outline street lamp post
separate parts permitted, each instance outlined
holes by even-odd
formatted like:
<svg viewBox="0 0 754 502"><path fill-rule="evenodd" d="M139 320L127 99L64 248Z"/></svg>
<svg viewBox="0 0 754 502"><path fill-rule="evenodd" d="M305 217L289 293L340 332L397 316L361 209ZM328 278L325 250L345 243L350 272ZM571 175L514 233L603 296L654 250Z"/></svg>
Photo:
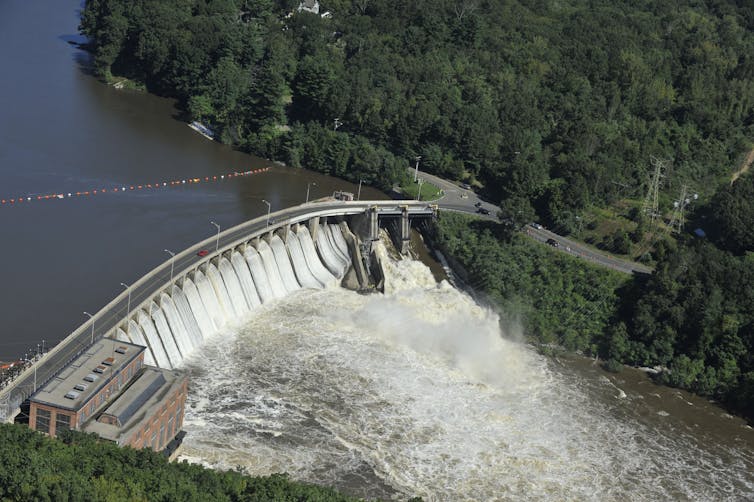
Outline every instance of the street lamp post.
<svg viewBox="0 0 754 502"><path fill-rule="evenodd" d="M124 287L125 287L128 293L127 308L127 323L130 316L130 311L131 291L130 286L122 282L120 284Z"/></svg>
<svg viewBox="0 0 754 502"><path fill-rule="evenodd" d="M94 333L94 326L93 315L87 312L82 312L86 315L89 316L89 317L91 321L91 342L93 345Z"/></svg>
<svg viewBox="0 0 754 502"><path fill-rule="evenodd" d="M360 178L358 188L357 197L357 201L360 200L360 195L363 179Z"/></svg>
<svg viewBox="0 0 754 502"><path fill-rule="evenodd" d="M423 180L419 179L418 182L418 186L417 199L415 200L420 201L421 199L420 200L421 195L421 189L423 182Z"/></svg>
<svg viewBox="0 0 754 502"><path fill-rule="evenodd" d="M310 190L310 186L313 185L314 185L316 188L317 184L316 182L311 182L307 184L306 201L307 204L309 200Z"/></svg>
<svg viewBox="0 0 754 502"><path fill-rule="evenodd" d="M216 253L219 249L219 245L220 229L220 225L219 225L213 221L209 222L217 228L216 248Z"/></svg>
<svg viewBox="0 0 754 502"><path fill-rule="evenodd" d="M418 180L418 175L419 163L422 157L420 156L416 156L415 158L416 162L415 167L415 175L414 182L417 182Z"/></svg>
<svg viewBox="0 0 754 502"><path fill-rule="evenodd" d="M175 253L167 249L164 249L165 252L171 255L171 266L170 281L172 284L173 277L174 265L174 261Z"/></svg>
<svg viewBox="0 0 754 502"><path fill-rule="evenodd" d="M262 202L263 202L267 205L268 209L267 213L266 226L269 226L270 213L271 209L271 204L267 201L263 199Z"/></svg>

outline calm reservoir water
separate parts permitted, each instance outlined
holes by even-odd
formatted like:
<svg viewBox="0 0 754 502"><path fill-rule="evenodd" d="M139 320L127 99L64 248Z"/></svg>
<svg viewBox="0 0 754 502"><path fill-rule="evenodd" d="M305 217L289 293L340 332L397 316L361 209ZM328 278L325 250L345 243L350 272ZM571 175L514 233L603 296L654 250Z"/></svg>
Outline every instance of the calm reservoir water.
<svg viewBox="0 0 754 502"><path fill-rule="evenodd" d="M0 199L136 185L166 180L203 177L273 165L206 139L173 117L178 113L171 100L114 89L87 75L88 55L68 42L81 41L77 33L80 1L13 0L0 3ZM0 207L0 263L2 268L0 298L0 360L15 359L43 342L61 340L86 319L82 311L96 312L123 289L121 282L129 284L169 257L164 248L176 252L215 233L211 220L226 228L267 212L263 199L270 201L273 210L304 202L310 181L312 198L331 194L335 189L356 190L352 184L306 171L273 166L270 172L225 182L120 194L101 194L84 198L39 201ZM385 196L365 187L361 198Z"/></svg>
<svg viewBox="0 0 754 502"><path fill-rule="evenodd" d="M332 484L357 495L390 497L417 494L432 500L754 500L754 435L751 429L716 406L682 392L655 386L638 371L608 376L588 360L541 358L524 346L501 338L495 316L445 284L438 284L419 263L401 263L390 272L395 286L385 295L361 296L341 289L301 292L263 309L225 333L185 363L191 374L191 405L187 417L186 458L221 468L242 466L255 475L288 470L295 479ZM178 120L171 100L113 89L87 75L87 55L68 42L77 41L79 1L0 1L0 199L89 190L207 176L268 166L269 162L248 156L202 138ZM326 195L337 189L356 190L352 184L308 172L273 166L269 172L226 182L0 206L0 359L14 359L40 344L59 341L86 319L82 311L95 312L151 268L169 257L163 250L177 251L215 232L210 220L227 227L266 212L262 199L270 200L274 209L303 202L308 182L316 182L312 196ZM365 197L384 197L367 189Z"/></svg>

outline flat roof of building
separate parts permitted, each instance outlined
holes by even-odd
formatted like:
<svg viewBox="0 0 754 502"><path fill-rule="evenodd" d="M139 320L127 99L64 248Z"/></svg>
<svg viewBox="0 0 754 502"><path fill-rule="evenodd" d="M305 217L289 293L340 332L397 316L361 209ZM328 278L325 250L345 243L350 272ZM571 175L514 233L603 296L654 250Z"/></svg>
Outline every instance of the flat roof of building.
<svg viewBox="0 0 754 502"><path fill-rule="evenodd" d="M181 386L186 378L169 370L147 366L133 381L129 388L122 392L110 406L102 412L101 416L110 415L119 420L120 424L112 424L101 422L91 419L83 426L82 431L95 433L101 437L122 444L127 443L131 436L139 430L141 424L150 420L164 403L164 398Z"/></svg>
<svg viewBox="0 0 754 502"><path fill-rule="evenodd" d="M143 346L104 337L96 342L43 386L30 398L31 402L48 405L77 412L85 403L108 383L120 370L126 366L145 350Z"/></svg>

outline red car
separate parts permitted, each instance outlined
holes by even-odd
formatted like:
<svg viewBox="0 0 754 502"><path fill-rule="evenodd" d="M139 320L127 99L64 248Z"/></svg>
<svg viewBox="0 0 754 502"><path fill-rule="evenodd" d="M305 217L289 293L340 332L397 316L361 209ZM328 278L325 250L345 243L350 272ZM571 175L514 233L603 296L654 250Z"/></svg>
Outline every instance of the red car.
<svg viewBox="0 0 754 502"><path fill-rule="evenodd" d="M207 256L209 253L209 251L205 249L206 250L200 250L197 254L198 256L203 257Z"/></svg>

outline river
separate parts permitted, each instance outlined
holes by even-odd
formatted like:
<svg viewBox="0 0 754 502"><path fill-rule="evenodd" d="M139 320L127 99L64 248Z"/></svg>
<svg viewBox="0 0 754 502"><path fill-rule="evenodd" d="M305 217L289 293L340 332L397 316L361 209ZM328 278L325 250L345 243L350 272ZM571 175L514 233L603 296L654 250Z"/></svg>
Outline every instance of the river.
<svg viewBox="0 0 754 502"><path fill-rule="evenodd" d="M211 220L226 228L266 212L265 198L274 210L304 202L309 182L312 199L331 194L336 188L356 192L351 183L302 170L284 168L205 139L175 118L178 112L170 100L136 92L120 91L103 84L88 74L89 55L72 44L84 40L77 34L79 1L33 1L11 0L0 3L0 111L0 199L95 190L207 176L272 166L269 172L222 182L131 192L0 205L2 284L0 308L0 360L14 360L39 346L61 340L87 319L83 311L94 313L124 289L119 283L131 284L151 268L170 258L164 249L176 252L216 232ZM364 187L362 197L386 198L378 192Z"/></svg>
<svg viewBox="0 0 754 502"><path fill-rule="evenodd" d="M185 456L222 469L241 466L254 475L286 470L297 479L334 485L355 495L392 497L418 494L433 500L623 500L630 499L741 500L754 498L754 434L743 422L702 399L654 385L641 372L604 373L592 362L577 358L543 358L498 329L496 317L444 283L436 283L420 264L403 262L390 273L399 285L385 295L362 296L341 289L301 292L267 307L217 338L186 364L192 376ZM0 359L12 359L61 339L102 306L154 266L170 257L164 250L178 251L216 231L209 221L228 227L265 212L264 198L276 209L304 201L309 182L315 198L339 189L355 191L354 185L310 172L279 167L202 138L180 121L171 100L107 87L88 74L88 55L76 48L79 1L11 0L0 3L0 111L0 199L72 192L207 176L271 166L268 172L222 182L0 205L2 280L0 294ZM366 189L364 197L385 197Z"/></svg>

